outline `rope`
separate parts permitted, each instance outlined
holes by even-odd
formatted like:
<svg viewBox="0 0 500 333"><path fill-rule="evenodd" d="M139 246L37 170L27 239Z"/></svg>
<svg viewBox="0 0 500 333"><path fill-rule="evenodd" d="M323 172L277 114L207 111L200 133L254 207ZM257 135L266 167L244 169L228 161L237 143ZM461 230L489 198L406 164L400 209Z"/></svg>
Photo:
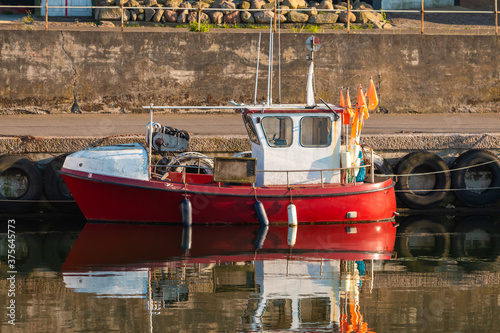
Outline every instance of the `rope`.
<svg viewBox="0 0 500 333"><path fill-rule="evenodd" d="M74 200L28 200L10 199L12 200L6 199L0 199L0 202L18 202L31 203L35 202L46 203L70 203L77 202Z"/></svg>
<svg viewBox="0 0 500 333"><path fill-rule="evenodd" d="M452 172L469 169L485 165L498 162L498 161L494 160L492 161L486 162L464 167L459 168L440 171L436 171L423 173L400 174L383 174L384 176L395 177L403 177L416 176L420 176L436 174L443 173Z"/></svg>
<svg viewBox="0 0 500 333"><path fill-rule="evenodd" d="M487 187L485 188L470 188L450 189L429 189L409 190L395 190L395 192L403 193L408 192L446 192L461 191L465 191L494 190L500 190L500 187Z"/></svg>
<svg viewBox="0 0 500 333"><path fill-rule="evenodd" d="M485 188L470 188L448 189L433 189L399 190L395 190L396 193L406 193L411 192L409 193L420 192L443 192L466 191L475 191L496 190L500 190L500 187L487 187ZM20 200L14 199L10 200L4 199L0 199L0 202L20 202L31 203L35 202L46 203L70 203L77 202L74 200ZM290 189L290 203L293 203L292 191ZM255 190L254 195L257 201L257 194ZM187 196L186 192L183 196ZM187 187L186 190L187 192Z"/></svg>

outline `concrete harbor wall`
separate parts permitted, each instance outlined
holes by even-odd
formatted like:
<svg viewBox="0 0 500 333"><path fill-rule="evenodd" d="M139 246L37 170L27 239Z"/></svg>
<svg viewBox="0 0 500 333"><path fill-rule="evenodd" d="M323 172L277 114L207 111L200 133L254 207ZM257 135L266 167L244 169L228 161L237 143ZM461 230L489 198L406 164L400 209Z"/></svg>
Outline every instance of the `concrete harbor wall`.
<svg viewBox="0 0 500 333"><path fill-rule="evenodd" d="M177 105L227 105L228 100L246 103L253 103L259 33L254 31L194 33L176 29L163 32L135 30L122 33L115 31L42 31L10 30L0 34L0 114L21 112L52 113L77 111L100 112L140 111L142 105ZM370 33L356 34L354 30L350 35L336 32L319 34L323 48L315 55L317 96L333 103L338 103L340 87L351 87L351 97L355 98L359 83L367 88L370 77L374 79L381 97L380 111L392 113L415 112L500 112L500 63L498 57L500 42L499 36L479 35L435 35ZM311 33L293 33L288 31L281 34L281 53L282 103L305 102L307 67L305 41ZM258 102L265 100L267 83L268 39L264 34L261 45ZM278 100L277 69L274 78L274 102Z"/></svg>

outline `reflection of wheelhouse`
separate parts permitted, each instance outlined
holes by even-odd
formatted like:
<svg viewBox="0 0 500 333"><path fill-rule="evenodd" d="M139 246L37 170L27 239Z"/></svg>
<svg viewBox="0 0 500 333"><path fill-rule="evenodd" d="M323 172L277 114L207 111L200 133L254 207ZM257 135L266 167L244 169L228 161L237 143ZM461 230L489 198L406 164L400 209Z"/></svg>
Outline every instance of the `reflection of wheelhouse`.
<svg viewBox="0 0 500 333"><path fill-rule="evenodd" d="M256 186L312 183L320 183L322 176L325 183L340 183L340 171L313 171L317 170L340 169L341 125L337 115L326 109L305 109L301 110L294 106L294 111L283 109L259 110L246 110L243 114L243 119L252 145L252 157L257 158L257 170L267 170L267 172L257 174ZM281 171L292 171L287 173Z"/></svg>
<svg viewBox="0 0 500 333"><path fill-rule="evenodd" d="M225 294L239 297L239 302L246 303L243 312L235 312L231 315L241 316L242 330L274 330L278 329L323 328L346 331L348 327L367 327L360 312L359 298L360 288L365 281L365 261L328 260L301 260L279 259L248 262L203 263L185 263L180 267L177 263L167 263L164 267L122 271L118 270L96 272L63 273L66 287L82 293L92 293L99 297L126 298L144 298L150 315L172 315L174 311L196 308L205 303L207 294L218 294L219 299ZM198 308L201 312L209 308ZM375 265L372 260L369 265Z"/></svg>

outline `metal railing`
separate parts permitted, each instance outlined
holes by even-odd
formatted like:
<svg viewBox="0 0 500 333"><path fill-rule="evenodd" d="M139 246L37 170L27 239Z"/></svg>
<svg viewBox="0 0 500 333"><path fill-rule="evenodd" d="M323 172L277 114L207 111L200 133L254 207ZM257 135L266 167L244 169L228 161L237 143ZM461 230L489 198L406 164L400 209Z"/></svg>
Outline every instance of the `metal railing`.
<svg viewBox="0 0 500 333"><path fill-rule="evenodd" d="M341 172L340 176L341 180L340 184L344 185L357 183L355 175L358 170L363 168L365 169L370 168L370 182L374 184L375 174L375 167L373 162L369 162L371 164L339 168L321 169L299 170L255 170L259 173L286 173L287 187L290 188L290 173L307 173L316 172L320 173L320 187L324 189L324 172ZM181 168L183 176L182 177L183 182L186 183L186 169L190 168L198 170L197 174L200 174L200 170L214 170L214 167L202 167L198 161L198 165L172 164L151 164L149 169L154 168L156 171L156 168L174 169ZM216 158L191 156L189 158L201 160L205 158L213 160ZM179 172L177 171L168 171L160 178L165 181L164 176L170 172ZM371 161L373 161L373 149L370 148ZM379 175L383 177L387 175Z"/></svg>
<svg viewBox="0 0 500 333"><path fill-rule="evenodd" d="M398 13L421 14L421 34L424 34L424 17L426 13L431 14L468 14L472 15L477 14L493 14L495 18L495 34L498 35L498 0L494 1L494 10L469 10L465 11L437 10L426 10L424 6L424 0L421 0L421 9L405 10L377 10L373 9L367 10L356 10L350 9L350 4L351 0L347 0L348 8L344 10L336 9L313 9L309 8L305 9L283 9L275 5L273 9L255 9L221 8L202 8L200 0L198 7L191 8L175 7L124 7L123 1L120 6L50 6L48 0L46 6L30 6L0 5L0 9L14 9L18 8L27 9L27 8L45 10L44 16L45 18L45 30L48 30L49 16L49 9L116 9L120 9L120 14L121 30L123 33L125 25L124 14L126 9L146 9L159 10L157 9L179 11L181 10L194 11L198 12L197 22L199 31L202 23L200 19L200 13L212 11L231 12L273 12L274 16L273 23L276 30L277 15L286 12L294 11L301 12L315 11L323 13L334 13L347 12L347 17L351 13L369 12L386 13ZM347 19L347 32L351 33L351 24L349 19ZM134 21L138 23L143 21ZM264 29L266 25L262 24Z"/></svg>

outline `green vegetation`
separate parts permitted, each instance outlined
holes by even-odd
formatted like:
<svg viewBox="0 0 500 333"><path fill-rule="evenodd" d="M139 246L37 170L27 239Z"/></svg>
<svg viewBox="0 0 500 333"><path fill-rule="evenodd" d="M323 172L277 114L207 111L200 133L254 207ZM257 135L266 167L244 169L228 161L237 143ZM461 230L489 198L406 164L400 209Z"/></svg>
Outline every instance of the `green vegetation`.
<svg viewBox="0 0 500 333"><path fill-rule="evenodd" d="M312 33L322 33L323 31L323 29L318 25L308 25L304 28L308 31Z"/></svg>
<svg viewBox="0 0 500 333"><path fill-rule="evenodd" d="M304 30L305 26L306 25L297 25L299 26L294 26L290 28L294 33L300 33Z"/></svg>
<svg viewBox="0 0 500 333"><path fill-rule="evenodd" d="M198 22L194 21L189 24L189 31L194 32L200 31L201 32L208 32L211 27L214 27L210 24L204 23L200 23L198 26Z"/></svg>
<svg viewBox="0 0 500 333"><path fill-rule="evenodd" d="M380 13L382 16L384 21L387 21L387 17L385 12L383 12L383 8L381 8L381 12Z"/></svg>
<svg viewBox="0 0 500 333"><path fill-rule="evenodd" d="M22 23L25 24L30 24L34 22L34 20L29 11L26 11L27 16L23 17L22 19Z"/></svg>

